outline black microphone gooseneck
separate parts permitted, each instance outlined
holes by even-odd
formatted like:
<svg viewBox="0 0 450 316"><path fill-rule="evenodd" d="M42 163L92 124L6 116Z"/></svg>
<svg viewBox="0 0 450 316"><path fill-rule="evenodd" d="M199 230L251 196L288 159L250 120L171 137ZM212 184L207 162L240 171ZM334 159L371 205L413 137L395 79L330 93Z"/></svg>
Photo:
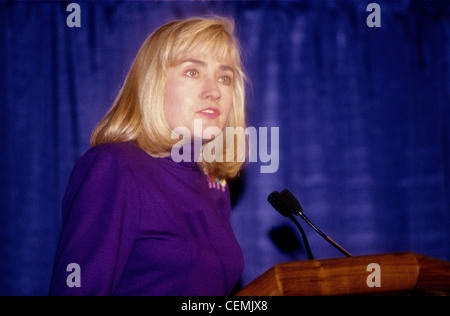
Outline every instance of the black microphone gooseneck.
<svg viewBox="0 0 450 316"><path fill-rule="evenodd" d="M312 223L304 214L303 210L299 202L291 192L290 192L286 189L284 189L280 194L290 206L289 210L295 214L296 215L298 215L310 226L321 236L332 245L342 253L348 257L352 256L351 255L351 254L329 237L322 232L314 225Z"/></svg>
<svg viewBox="0 0 450 316"><path fill-rule="evenodd" d="M288 205L286 200L285 199L278 191L273 191L268 197L268 202L282 215L291 219L300 231L307 253L309 260L313 260L313 256L305 233L303 229L296 219L292 216L292 212L289 209L289 205Z"/></svg>

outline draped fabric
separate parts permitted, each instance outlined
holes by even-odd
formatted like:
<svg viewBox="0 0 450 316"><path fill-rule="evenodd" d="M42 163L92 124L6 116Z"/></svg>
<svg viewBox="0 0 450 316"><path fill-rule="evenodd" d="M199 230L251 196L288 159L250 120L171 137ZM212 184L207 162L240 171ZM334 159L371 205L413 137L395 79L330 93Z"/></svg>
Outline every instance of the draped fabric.
<svg viewBox="0 0 450 316"><path fill-rule="evenodd" d="M154 29L170 20L211 14L233 17L236 23L236 33L243 46L245 67L250 80L247 97L248 125L257 128L266 127L272 163L278 153L279 167L274 173L261 173L261 167L268 164L259 150L256 162L249 163L240 181L233 184L232 224L245 256L246 264L240 285L245 285L276 263L307 259L305 248L294 225L275 211L266 200L271 191L287 188L298 198L311 221L353 255L408 251L450 260L450 122L450 3L446 1L379 1L381 27L367 27L367 0L306 0L302 1L169 1L77 1L81 9L81 27L67 27L67 1L0 1L0 101L2 112L0 119L1 150L0 161L0 295L47 295L55 251L61 227L61 201L74 163L89 147L90 133L111 105L141 44ZM315 259L343 256L303 223ZM279 152L270 137L276 135L276 127L279 132Z"/></svg>

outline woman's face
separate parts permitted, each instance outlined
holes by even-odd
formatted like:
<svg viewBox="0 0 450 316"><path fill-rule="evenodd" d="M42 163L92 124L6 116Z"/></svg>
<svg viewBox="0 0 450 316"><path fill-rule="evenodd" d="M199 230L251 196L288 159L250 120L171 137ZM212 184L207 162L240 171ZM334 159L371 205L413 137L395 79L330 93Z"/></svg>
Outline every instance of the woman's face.
<svg viewBox="0 0 450 316"><path fill-rule="evenodd" d="M204 137L203 130L209 127L216 127L222 130L226 124L232 106L234 85L234 72L231 64L226 60L219 60L212 54L206 55L198 53L198 48L188 55L177 65L168 69L164 94L164 111L165 117L169 125L172 130L178 127L184 127L188 128L192 136L198 139L208 140L212 137ZM194 119L197 125L194 129ZM198 127L200 122L202 130Z"/></svg>

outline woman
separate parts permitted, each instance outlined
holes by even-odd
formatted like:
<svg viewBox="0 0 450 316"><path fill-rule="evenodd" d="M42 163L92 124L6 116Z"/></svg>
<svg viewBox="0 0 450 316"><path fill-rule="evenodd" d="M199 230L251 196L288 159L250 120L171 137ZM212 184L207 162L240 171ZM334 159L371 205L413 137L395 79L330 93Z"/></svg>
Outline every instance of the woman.
<svg viewBox="0 0 450 316"><path fill-rule="evenodd" d="M233 22L222 18L205 19L193 18L168 23L156 30L142 45L113 106L94 131L91 140L92 148L76 163L63 202L63 227L56 255L50 291L50 295L229 295L238 280L243 270L243 256L230 225L230 204L228 187L225 180L236 177L243 164L241 160L203 159L194 147L189 158L177 163L170 154L188 149L198 143L205 148L224 148L223 155L236 151L233 142L216 143L226 139L217 133L205 133L206 129L224 130L228 127L244 127L244 79L237 42L233 35ZM189 132L190 137L180 142L180 134L174 133L179 127Z"/></svg>

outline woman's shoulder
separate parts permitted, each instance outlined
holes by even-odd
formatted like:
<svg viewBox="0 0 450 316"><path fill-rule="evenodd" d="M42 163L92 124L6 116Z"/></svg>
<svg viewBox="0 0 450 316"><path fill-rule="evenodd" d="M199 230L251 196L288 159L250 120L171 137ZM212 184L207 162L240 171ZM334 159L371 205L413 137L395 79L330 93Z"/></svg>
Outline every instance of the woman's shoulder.
<svg viewBox="0 0 450 316"><path fill-rule="evenodd" d="M115 142L113 143L106 143L100 144L90 148L87 152L87 154L93 154L108 155L108 154L121 157L138 156L146 153L140 149L137 145L129 142Z"/></svg>
<svg viewBox="0 0 450 316"><path fill-rule="evenodd" d="M87 168L91 168L91 165L116 167L121 168L133 169L141 167L145 164L146 165L151 164L155 159L141 149L136 145L132 143L119 142L115 143L105 143L92 147L81 157L77 163L77 165Z"/></svg>
<svg viewBox="0 0 450 316"><path fill-rule="evenodd" d="M136 145L132 143L122 142L117 142L115 143L106 143L97 145L89 149L84 156L93 156L101 158L112 158L120 162L129 161L134 161L135 163L140 160L148 160L153 158L145 152Z"/></svg>

